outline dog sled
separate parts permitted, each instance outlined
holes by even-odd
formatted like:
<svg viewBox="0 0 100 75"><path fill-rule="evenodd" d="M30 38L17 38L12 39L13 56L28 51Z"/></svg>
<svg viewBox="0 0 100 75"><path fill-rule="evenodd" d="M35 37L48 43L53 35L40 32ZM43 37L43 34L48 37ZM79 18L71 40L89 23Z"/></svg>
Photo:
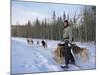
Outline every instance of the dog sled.
<svg viewBox="0 0 100 75"><path fill-rule="evenodd" d="M57 47L54 52L54 58L56 62L60 64L64 64L64 52L65 54L64 49L64 44L58 44Z"/></svg>
<svg viewBox="0 0 100 75"><path fill-rule="evenodd" d="M77 59L76 55L79 55L80 59L82 59L83 63L84 62L88 61L88 49L84 48L81 48L79 47L75 44L70 44L72 48L71 49L75 58ZM54 57L55 61L59 64L64 64L65 62L64 61L64 57L65 53L64 50L65 52L64 44L59 43L57 46L57 47L54 52Z"/></svg>

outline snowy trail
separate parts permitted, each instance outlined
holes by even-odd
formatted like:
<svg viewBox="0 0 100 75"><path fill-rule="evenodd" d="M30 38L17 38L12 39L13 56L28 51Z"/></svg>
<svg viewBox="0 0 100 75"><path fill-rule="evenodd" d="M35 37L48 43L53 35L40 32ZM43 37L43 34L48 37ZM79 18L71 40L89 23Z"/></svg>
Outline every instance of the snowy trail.
<svg viewBox="0 0 100 75"><path fill-rule="evenodd" d="M19 40L15 41L17 40L12 40L12 57L13 55L12 60L12 73L24 73L37 72L41 72L56 71L61 71L61 68L58 66L57 65L53 59L48 55L47 51L45 51L43 50L45 49L40 47L39 49L34 47L35 46L30 46L26 44L28 43L23 42L25 43L21 42L17 41Z"/></svg>
<svg viewBox="0 0 100 75"><path fill-rule="evenodd" d="M12 61L11 66L12 64L11 69L12 67L11 72L12 74L21 73L30 73L41 72L60 71L64 71L64 70L60 68L60 65L62 64L57 64L53 58L52 52L56 47L58 42L59 44L59 41L50 40L50 42L48 39L48 46L49 44L48 48L43 48L40 44L39 46L37 45L32 45L32 46L27 44L26 39L27 38L12 38L12 54L11 52L12 57ZM78 59L74 59L76 60L76 64L80 66L81 67L78 67L74 65L69 64L68 67L69 65L69 69L68 69L69 71L72 70L70 71L75 70L90 69L95 69L95 45L93 44L80 44L78 41L77 44L81 47L85 47L89 49L89 62L85 63L83 63ZM36 40L38 39L34 39L34 41Z"/></svg>

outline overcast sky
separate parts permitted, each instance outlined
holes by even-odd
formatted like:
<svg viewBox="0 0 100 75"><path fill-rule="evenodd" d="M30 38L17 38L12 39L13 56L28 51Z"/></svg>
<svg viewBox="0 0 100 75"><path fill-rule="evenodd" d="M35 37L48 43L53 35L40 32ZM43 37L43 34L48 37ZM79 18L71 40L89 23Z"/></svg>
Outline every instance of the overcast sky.
<svg viewBox="0 0 100 75"><path fill-rule="evenodd" d="M69 14L71 18L75 13L78 14L79 14L81 9L84 7L81 5L74 5L64 4L60 4L46 3L31 2L21 1L12 1L12 24L15 25L16 23L23 24L27 23L27 22L29 19L32 23L35 19L36 21L37 16L39 19L40 21L41 19L41 21L45 19L46 18L48 20L50 20L52 16L53 11L55 10L56 16L59 17L57 16L62 16L64 11L66 14L66 15Z"/></svg>

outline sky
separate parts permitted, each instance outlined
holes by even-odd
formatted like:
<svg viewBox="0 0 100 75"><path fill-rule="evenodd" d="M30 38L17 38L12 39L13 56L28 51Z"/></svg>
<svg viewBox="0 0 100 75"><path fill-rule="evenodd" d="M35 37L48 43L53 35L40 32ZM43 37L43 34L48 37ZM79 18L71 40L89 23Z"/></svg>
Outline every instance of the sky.
<svg viewBox="0 0 100 75"><path fill-rule="evenodd" d="M73 17L73 15L81 13L80 12L80 11L83 7L83 5L75 5L65 4L61 4L47 3L32 2L30 1L12 1L12 11L11 9L12 13L11 11L12 17L12 25L16 25L17 23L20 24L24 24L28 22L29 19L31 22L34 22L37 18L41 21L45 19L46 17L46 20L49 20L47 21L51 20L53 12L54 10L56 14L56 17L62 16L65 11L66 16L68 13L69 15L69 17Z"/></svg>

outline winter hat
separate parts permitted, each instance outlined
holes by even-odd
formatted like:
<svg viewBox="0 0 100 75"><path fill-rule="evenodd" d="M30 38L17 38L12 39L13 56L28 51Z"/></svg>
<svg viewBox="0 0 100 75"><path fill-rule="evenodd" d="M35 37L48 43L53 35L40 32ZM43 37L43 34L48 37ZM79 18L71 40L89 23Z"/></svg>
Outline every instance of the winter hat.
<svg viewBox="0 0 100 75"><path fill-rule="evenodd" d="M65 20L63 21L67 23L67 25L63 27L65 28L69 26L69 24L68 20Z"/></svg>
<svg viewBox="0 0 100 75"><path fill-rule="evenodd" d="M64 22L68 23L68 20L64 20Z"/></svg>

